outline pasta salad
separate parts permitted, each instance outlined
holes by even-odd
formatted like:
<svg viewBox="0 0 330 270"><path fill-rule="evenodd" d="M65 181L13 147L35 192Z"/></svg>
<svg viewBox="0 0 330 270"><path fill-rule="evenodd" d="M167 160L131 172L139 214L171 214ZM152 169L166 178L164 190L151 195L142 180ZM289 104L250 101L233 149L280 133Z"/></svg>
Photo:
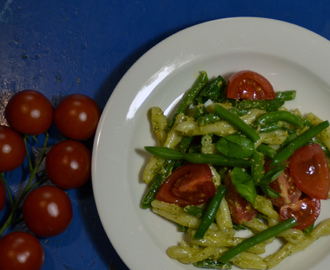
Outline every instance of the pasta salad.
<svg viewBox="0 0 330 270"><path fill-rule="evenodd" d="M298 109L288 110L284 105L296 97L296 90L276 91L267 79L254 71L244 70L232 75L227 82L221 75L209 79L207 72L202 71L189 90L185 94L171 117L166 117L160 107L150 108L150 124L157 140L157 146L145 146L146 151L153 155L144 169L143 181L149 186L139 206L144 209L150 208L154 213L176 224L184 236L180 244L169 247L167 252L169 257L185 264L192 264L198 268L230 269L231 265L246 269L268 269L274 267L291 254L301 251L322 236L330 234L330 219L319 221L314 225L318 218L321 210L321 201L328 198L330 185L328 160L330 148L330 133L329 122L322 120L313 113L302 114ZM281 239L281 247L272 254L266 254L266 247L276 239Z"/></svg>

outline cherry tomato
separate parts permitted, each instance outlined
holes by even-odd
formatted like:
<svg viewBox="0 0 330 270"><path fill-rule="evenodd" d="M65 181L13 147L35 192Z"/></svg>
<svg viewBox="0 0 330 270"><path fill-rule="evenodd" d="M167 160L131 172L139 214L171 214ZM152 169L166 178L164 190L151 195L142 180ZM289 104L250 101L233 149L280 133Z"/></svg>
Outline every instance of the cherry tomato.
<svg viewBox="0 0 330 270"><path fill-rule="evenodd" d="M244 70L234 74L229 78L227 88L227 98L235 99L256 100L265 100L274 99L276 96L273 87L267 79L261 75L253 71L248 70Z"/></svg>
<svg viewBox="0 0 330 270"><path fill-rule="evenodd" d="M272 204L278 207L280 207L287 204L293 203L299 200L302 194L301 190L297 187L291 176L289 175L289 171L288 166L281 175L275 180L270 183L269 186L280 194L279 197L275 198L269 198L272 202Z"/></svg>
<svg viewBox="0 0 330 270"><path fill-rule="evenodd" d="M300 148L291 156L289 166L290 174L295 182L299 189L311 197L319 199L327 199L328 195L330 182L329 175L329 168L326 156L322 149L318 144L314 143Z"/></svg>
<svg viewBox="0 0 330 270"><path fill-rule="evenodd" d="M54 123L58 130L65 136L71 139L78 140L84 140L92 137L95 133L98 123L100 116L100 110L97 104L94 100L89 97L82 94L72 94L62 99L55 109L54 116Z"/></svg>
<svg viewBox="0 0 330 270"><path fill-rule="evenodd" d="M44 237L49 237L57 235L65 231L70 224L73 216L71 202L68 196L64 191L57 187L51 186L41 186L31 191L24 200L23 207L23 218L30 231L39 236Z"/></svg>
<svg viewBox="0 0 330 270"><path fill-rule="evenodd" d="M0 180L0 212L3 209L6 203L6 193L4 185L1 179Z"/></svg>
<svg viewBox="0 0 330 270"><path fill-rule="evenodd" d="M20 134L11 128L6 126L0 126L0 161L1 159L0 166L0 172L5 172L10 171L18 167L22 164L24 160L26 155L26 151L24 142Z"/></svg>
<svg viewBox="0 0 330 270"><path fill-rule="evenodd" d="M193 205L198 205L206 202L210 198L214 196L216 192L215 186L212 180L213 176L211 170L209 166L204 164L187 164L173 171L171 175L165 180L158 191L156 195L156 199L166 202L176 204L180 206Z"/></svg>
<svg viewBox="0 0 330 270"><path fill-rule="evenodd" d="M319 199L312 198L308 197L306 197L294 203L285 205L280 208L280 217L282 221L287 219L291 217L293 217L297 220L298 224L298 225L294 227L294 228L302 230L312 225L317 219L320 213L321 203Z"/></svg>
<svg viewBox="0 0 330 270"><path fill-rule="evenodd" d="M5 111L5 115L8 123L12 128L21 133L31 135L38 135L43 133L47 131L50 127L52 123L53 117L53 108L49 100L42 94L34 90L24 90L15 94L9 101L6 107Z"/></svg>
<svg viewBox="0 0 330 270"><path fill-rule="evenodd" d="M258 212L247 200L240 195L236 188L233 184L229 172L225 178L225 180L224 184L227 188L227 189L225 197L227 201L231 214L233 222L240 224L251 220L257 216Z"/></svg>
<svg viewBox="0 0 330 270"><path fill-rule="evenodd" d="M0 239L0 269L3 270L36 270L41 269L44 263L44 259L45 257L43 248L38 239L34 236L26 232L21 231L11 232Z"/></svg>
<svg viewBox="0 0 330 270"><path fill-rule="evenodd" d="M77 188L82 186L90 179L91 173L91 154L88 148L80 142L71 140L66 140L56 144L56 145L51 148L46 157L46 171L50 180L55 184L60 187L64 189L68 189Z"/></svg>

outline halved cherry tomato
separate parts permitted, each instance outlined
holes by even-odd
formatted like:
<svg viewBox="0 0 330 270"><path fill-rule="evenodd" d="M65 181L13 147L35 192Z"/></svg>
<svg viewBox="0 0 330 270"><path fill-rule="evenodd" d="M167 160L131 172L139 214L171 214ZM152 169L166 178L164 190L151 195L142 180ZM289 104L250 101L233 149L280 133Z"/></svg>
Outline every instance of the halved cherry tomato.
<svg viewBox="0 0 330 270"><path fill-rule="evenodd" d="M280 212L280 217L282 221L288 219L288 218L293 217L297 220L298 224L298 225L294 227L294 228L302 230L312 225L317 219L320 213L321 204L320 200L315 198L306 197L294 203L285 205L281 207Z"/></svg>
<svg viewBox="0 0 330 270"><path fill-rule="evenodd" d="M225 197L227 201L229 209L230 209L231 215L233 222L237 223L238 224L252 220L253 218L257 216L258 212L257 210L253 208L252 204L250 203L244 198L240 195L236 188L233 184L229 172L225 178L225 180L224 184L227 188L227 191Z"/></svg>
<svg viewBox="0 0 330 270"><path fill-rule="evenodd" d="M213 176L211 170L209 166L204 164L187 164L173 171L171 175L165 180L158 191L156 195L156 199L169 203L173 203L183 207L187 205L198 205L206 202L210 198L214 196L216 192L215 186L212 180Z"/></svg>
<svg viewBox="0 0 330 270"><path fill-rule="evenodd" d="M289 166L290 174L295 182L299 189L308 195L313 198L322 199L327 199L328 197L330 183L329 174L329 168L328 164L327 159L323 150L318 144L314 143L300 148L291 156Z"/></svg>
<svg viewBox="0 0 330 270"><path fill-rule="evenodd" d="M33 90L24 90L15 94L9 101L6 107L5 112L6 118L10 126L17 131L24 134L32 135L36 135L41 134L47 131L50 127L52 123L53 119L53 109L52 105L48 99L41 93L37 91Z"/></svg>
<svg viewBox="0 0 330 270"><path fill-rule="evenodd" d="M271 188L278 192L280 194L279 197L275 198L269 198L272 202L272 204L278 207L280 207L287 204L293 203L299 200L302 194L301 190L297 187L291 176L290 176L288 167L286 167L282 174L275 180L270 183L269 186ZM269 168L268 163L265 167L266 173Z"/></svg>
<svg viewBox="0 0 330 270"><path fill-rule="evenodd" d="M236 73L232 75L229 79L227 87L227 98L235 99L256 100L267 100L274 99L276 96L273 88L270 82L266 78L259 74L253 71L248 70L244 70Z"/></svg>

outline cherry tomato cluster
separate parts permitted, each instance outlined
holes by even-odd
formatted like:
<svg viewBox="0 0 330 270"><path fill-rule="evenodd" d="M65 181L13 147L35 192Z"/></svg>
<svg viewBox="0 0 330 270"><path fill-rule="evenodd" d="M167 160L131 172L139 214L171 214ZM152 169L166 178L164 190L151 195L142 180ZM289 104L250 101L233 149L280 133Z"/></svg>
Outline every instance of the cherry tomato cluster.
<svg viewBox="0 0 330 270"><path fill-rule="evenodd" d="M82 94L72 94L64 97L54 109L50 101L40 92L33 90L24 90L17 93L9 100L5 110L5 115L8 125L0 125L0 212L6 205L10 208L9 215L5 216L5 220L0 220L0 269L41 269L44 262L44 251L40 242L37 237L49 237L57 235L66 230L72 221L73 215L71 201L65 190L78 188L86 184L91 175L91 152L84 142L95 134L101 112L96 102L89 97ZM10 188L5 178L5 173L10 172L23 165L27 158L28 175L22 192L15 201ZM45 138L36 162L32 162L28 146L29 142L37 140L39 135L44 135ZM6 229L12 225L18 218L23 218L29 232L17 231L3 235ZM63 139L52 146L48 146L49 130L53 124L62 135ZM42 173L43 177L37 177L40 172L42 162L46 165Z"/></svg>

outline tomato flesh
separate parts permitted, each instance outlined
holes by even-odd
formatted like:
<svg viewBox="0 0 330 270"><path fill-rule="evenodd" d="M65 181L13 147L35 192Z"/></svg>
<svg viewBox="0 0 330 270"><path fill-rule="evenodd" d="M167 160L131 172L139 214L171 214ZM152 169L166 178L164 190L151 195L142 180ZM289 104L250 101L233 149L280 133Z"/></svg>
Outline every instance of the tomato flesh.
<svg viewBox="0 0 330 270"><path fill-rule="evenodd" d="M246 199L241 196L232 182L230 175L230 173L229 172L225 178L225 182L224 183L227 188L227 191L225 197L228 204L228 206L230 210L232 219L234 223L241 224L244 222L247 222L251 220L257 216L258 212L257 210L253 208L252 204L247 201Z"/></svg>
<svg viewBox="0 0 330 270"><path fill-rule="evenodd" d="M272 204L278 207L280 207L287 204L293 203L299 200L302 194L301 190L295 185L295 183L292 178L289 174L289 170L288 167L287 167L280 176L269 184L269 187L273 189L279 193L279 197L275 198L269 198L272 202Z"/></svg>
<svg viewBox="0 0 330 270"><path fill-rule="evenodd" d="M328 197L330 183L329 174L329 168L328 164L327 159L323 150L318 144L314 143L300 148L291 156L289 165L290 173L295 183L299 189L308 195L313 198L322 199L327 199Z"/></svg>
<svg viewBox="0 0 330 270"><path fill-rule="evenodd" d="M24 90L15 94L9 101L7 105L5 110L5 114L8 124L14 129L21 133L31 135L38 135L43 133L47 131L50 127L52 123L53 119L53 108L49 100L41 93L37 91L33 90Z"/></svg>
<svg viewBox="0 0 330 270"><path fill-rule="evenodd" d="M41 244L38 239L31 234L21 231L17 231L4 235L0 240L0 269L6 270L7 269L16 269L33 270L37 270L42 269L44 262L45 256L43 248Z"/></svg>
<svg viewBox="0 0 330 270"><path fill-rule="evenodd" d="M285 205L281 207L280 212L280 217L282 221L287 219L291 217L294 217L297 221L298 225L294 227L296 229L300 229L301 230L307 228L312 225L316 221L319 216L320 212L321 204L320 200L315 198L306 197L294 203Z"/></svg>
<svg viewBox="0 0 330 270"><path fill-rule="evenodd" d="M236 73L231 76L228 81L227 90L227 98L233 99L256 100L267 100L274 99L276 96L275 92L272 86L268 80L260 74L253 71L248 70L244 70Z"/></svg>
<svg viewBox="0 0 330 270"><path fill-rule="evenodd" d="M216 192L215 186L212 180L213 176L211 170L209 166L204 164L187 164L173 171L171 175L166 179L160 187L156 195L156 199L169 203L176 204L183 207L189 205L199 205L204 203L210 198L214 196Z"/></svg>

